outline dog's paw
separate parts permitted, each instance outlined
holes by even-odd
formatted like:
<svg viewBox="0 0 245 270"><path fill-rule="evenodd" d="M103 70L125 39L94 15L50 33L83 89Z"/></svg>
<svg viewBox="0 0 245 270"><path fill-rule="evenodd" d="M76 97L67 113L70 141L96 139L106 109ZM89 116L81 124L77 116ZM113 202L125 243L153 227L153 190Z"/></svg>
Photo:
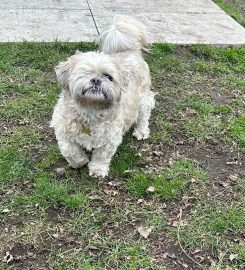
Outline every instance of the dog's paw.
<svg viewBox="0 0 245 270"><path fill-rule="evenodd" d="M69 166L73 168L77 169L81 168L89 162L89 160L87 157L83 159L81 159L77 161L72 160L71 162L69 159Z"/></svg>
<svg viewBox="0 0 245 270"><path fill-rule="evenodd" d="M137 140L143 140L148 138L150 133L150 132L149 128L143 129L138 129L136 128L133 133L133 136L137 138Z"/></svg>
<svg viewBox="0 0 245 270"><path fill-rule="evenodd" d="M89 174L90 176L99 178L99 177L103 178L107 176L109 171L109 166L104 165L99 163L94 163L90 162L88 165L89 170Z"/></svg>

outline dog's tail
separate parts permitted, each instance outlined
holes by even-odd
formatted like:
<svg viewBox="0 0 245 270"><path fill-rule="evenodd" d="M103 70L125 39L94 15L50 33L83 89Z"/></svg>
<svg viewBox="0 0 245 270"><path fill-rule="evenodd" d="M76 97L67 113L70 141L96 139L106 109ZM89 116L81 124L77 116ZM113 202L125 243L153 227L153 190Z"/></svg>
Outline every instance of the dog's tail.
<svg viewBox="0 0 245 270"><path fill-rule="evenodd" d="M118 15L113 18L113 24L107 28L102 31L98 38L98 42L100 46L101 51L108 54L120 52L130 50L135 50L139 51L143 50L147 50L148 45L147 40L147 35L145 26L143 24L131 17L127 16Z"/></svg>

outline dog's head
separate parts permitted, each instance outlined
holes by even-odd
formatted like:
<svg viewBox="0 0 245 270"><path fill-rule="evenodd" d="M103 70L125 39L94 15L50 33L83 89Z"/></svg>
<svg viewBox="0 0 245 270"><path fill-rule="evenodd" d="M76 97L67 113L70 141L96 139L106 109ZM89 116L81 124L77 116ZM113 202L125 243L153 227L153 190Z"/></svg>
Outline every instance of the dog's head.
<svg viewBox="0 0 245 270"><path fill-rule="evenodd" d="M61 62L55 69L58 81L65 89L70 92L70 96L74 99L74 101L80 105L97 109L104 109L113 106L119 101L121 96L122 75L121 69L115 59L108 55L102 53L92 52L83 53L79 52L72 56L65 62Z"/></svg>

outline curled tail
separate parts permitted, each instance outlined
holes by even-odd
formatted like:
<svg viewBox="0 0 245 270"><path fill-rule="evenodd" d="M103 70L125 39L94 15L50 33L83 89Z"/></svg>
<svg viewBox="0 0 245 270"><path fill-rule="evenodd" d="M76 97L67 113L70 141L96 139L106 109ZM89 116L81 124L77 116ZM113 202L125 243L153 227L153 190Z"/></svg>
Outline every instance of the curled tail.
<svg viewBox="0 0 245 270"><path fill-rule="evenodd" d="M129 50L134 50L138 51L142 50L146 50L148 44L147 39L146 29L144 25L138 21L131 17L127 16L118 15L113 18L113 24L108 27L104 30L103 30L99 36L98 41L101 51L108 54L126 51Z"/></svg>

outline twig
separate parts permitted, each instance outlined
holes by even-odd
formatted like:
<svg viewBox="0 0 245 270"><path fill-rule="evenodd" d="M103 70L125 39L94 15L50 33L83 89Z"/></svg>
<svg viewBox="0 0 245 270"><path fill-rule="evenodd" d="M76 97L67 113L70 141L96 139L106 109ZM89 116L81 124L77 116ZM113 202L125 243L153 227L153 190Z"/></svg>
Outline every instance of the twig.
<svg viewBox="0 0 245 270"><path fill-rule="evenodd" d="M180 227L182 215L182 208L180 208L179 218L179 222L177 228L177 235L178 243L183 253L192 261L199 266L201 266L201 264L195 260L190 256L189 255L184 249L180 241Z"/></svg>

